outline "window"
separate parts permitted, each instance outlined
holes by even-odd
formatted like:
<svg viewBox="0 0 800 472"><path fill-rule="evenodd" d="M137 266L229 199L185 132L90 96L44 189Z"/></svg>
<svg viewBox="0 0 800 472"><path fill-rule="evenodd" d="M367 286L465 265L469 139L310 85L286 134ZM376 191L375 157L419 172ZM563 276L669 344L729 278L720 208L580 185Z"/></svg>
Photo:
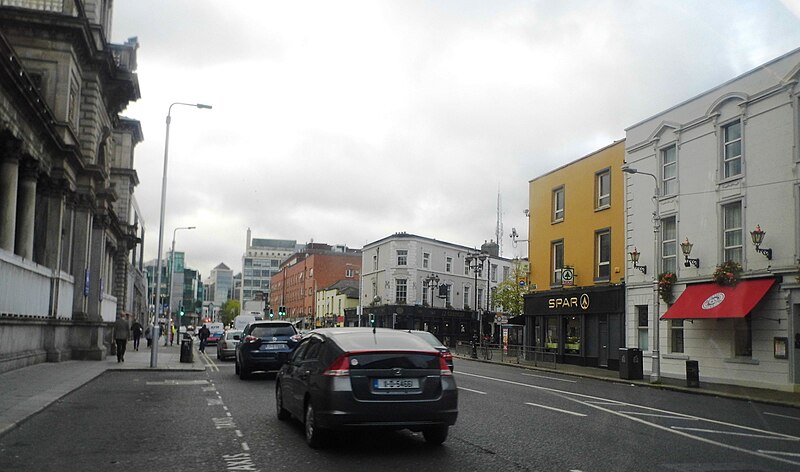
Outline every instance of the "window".
<svg viewBox="0 0 800 472"><path fill-rule="evenodd" d="M734 320L734 355L737 357L752 357L752 321L750 315L748 315L743 318L737 319Z"/></svg>
<svg viewBox="0 0 800 472"><path fill-rule="evenodd" d="M741 121L737 121L723 127L723 178L730 178L741 174L742 162L742 136Z"/></svg>
<svg viewBox="0 0 800 472"><path fill-rule="evenodd" d="M741 202L736 202L729 204L723 206L723 238L724 250L723 257L725 261L733 261L742 264L743 241L742 214Z"/></svg>
<svg viewBox="0 0 800 472"><path fill-rule="evenodd" d="M604 281L610 281L610 268L611 246L610 230L606 229L596 233L596 258L597 263L595 276L597 280Z"/></svg>
<svg viewBox="0 0 800 472"><path fill-rule="evenodd" d="M649 347L648 306L646 305L638 305L635 307L636 311L636 315L638 322L637 331L638 329L638 347L643 351L648 351Z"/></svg>
<svg viewBox="0 0 800 472"><path fill-rule="evenodd" d="M451 257L447 257L446 260L446 269L445 267L446 272L450 273L452 270L452 266L453 258Z"/></svg>
<svg viewBox="0 0 800 472"><path fill-rule="evenodd" d="M684 353L684 320L672 320L670 326L670 352L675 353Z"/></svg>
<svg viewBox="0 0 800 472"><path fill-rule="evenodd" d="M565 201L564 188L563 186L553 190L552 201L552 206L553 210L552 215L552 222L561 222L564 218L564 205Z"/></svg>
<svg viewBox="0 0 800 472"><path fill-rule="evenodd" d="M661 150L661 181L662 195L665 196L673 195L677 194L677 148L675 144Z"/></svg>
<svg viewBox="0 0 800 472"><path fill-rule="evenodd" d="M430 265L430 253L423 253L423 257L422 266L424 269L428 269Z"/></svg>
<svg viewBox="0 0 800 472"><path fill-rule="evenodd" d="M470 296L471 288L472 287L466 286L465 286L463 290L463 306L466 308L471 306Z"/></svg>
<svg viewBox="0 0 800 472"><path fill-rule="evenodd" d="M551 266L552 270L552 285L561 285L561 269L563 269L564 263L564 253L563 240L559 240L551 244L551 248L552 262Z"/></svg>
<svg viewBox="0 0 800 472"><path fill-rule="evenodd" d="M423 285L422 294L422 302L423 306L427 306L428 304L428 293L430 289L429 287Z"/></svg>
<svg viewBox="0 0 800 472"><path fill-rule="evenodd" d="M503 274L502 281L508 280L510 276L510 267L506 266L504 267L503 268Z"/></svg>
<svg viewBox="0 0 800 472"><path fill-rule="evenodd" d="M676 217L663 218L661 221L662 243L662 272L669 272L676 273L677 269L677 238Z"/></svg>
<svg viewBox="0 0 800 472"><path fill-rule="evenodd" d="M610 190L611 182L611 177L610 170L606 169L596 174L596 197L595 208L599 209L608 208L611 202Z"/></svg>
<svg viewBox="0 0 800 472"><path fill-rule="evenodd" d="M348 278L352 278L354 275L354 270L351 268L347 268L346 271L345 276Z"/></svg>
<svg viewBox="0 0 800 472"><path fill-rule="evenodd" d="M406 250L397 250L397 265L400 266L406 266L407 264L407 259L408 251Z"/></svg>
<svg viewBox="0 0 800 472"><path fill-rule="evenodd" d="M396 298L395 296L396 303L405 304L407 300L407 279L396 279Z"/></svg>
<svg viewBox="0 0 800 472"><path fill-rule="evenodd" d="M452 302L452 286L447 284L442 286L445 287L445 300L446 306L451 306Z"/></svg>
<svg viewBox="0 0 800 472"><path fill-rule="evenodd" d="M477 305L476 309L479 310L483 308L483 289L478 287L477 292Z"/></svg>
<svg viewBox="0 0 800 472"><path fill-rule="evenodd" d="M498 265L496 264L490 264L490 278L492 282L497 282L497 273Z"/></svg>

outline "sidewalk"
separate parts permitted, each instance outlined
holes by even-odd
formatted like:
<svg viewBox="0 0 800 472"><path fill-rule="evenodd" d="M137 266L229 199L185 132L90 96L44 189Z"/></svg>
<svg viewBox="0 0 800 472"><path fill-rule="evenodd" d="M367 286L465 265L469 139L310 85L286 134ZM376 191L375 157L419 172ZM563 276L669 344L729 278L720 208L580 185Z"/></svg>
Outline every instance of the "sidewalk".
<svg viewBox="0 0 800 472"><path fill-rule="evenodd" d="M104 361L67 361L56 363L42 363L0 374L0 437L4 434L66 395L84 385L108 370L177 371L204 371L205 367L194 344L193 363L180 363L180 345L166 346L158 344L157 368L150 368L151 351L146 345L146 341L142 339L139 351L133 351L133 342L129 340L124 363L118 363L115 355L109 355Z"/></svg>
<svg viewBox="0 0 800 472"><path fill-rule="evenodd" d="M493 360L489 361L475 359L454 353L454 357L480 362L495 363L527 369L594 379L597 380L678 391L695 394L708 395L796 408L800 408L800 393L713 383L701 382L699 387L688 387L685 379L681 379L662 377L660 383L650 383L649 375L645 374L643 380L636 380L620 379L619 371L600 368L588 367L566 364L556 364L556 368L530 365L532 364L526 362L518 363L515 357L506 357L502 363L498 351L495 351Z"/></svg>

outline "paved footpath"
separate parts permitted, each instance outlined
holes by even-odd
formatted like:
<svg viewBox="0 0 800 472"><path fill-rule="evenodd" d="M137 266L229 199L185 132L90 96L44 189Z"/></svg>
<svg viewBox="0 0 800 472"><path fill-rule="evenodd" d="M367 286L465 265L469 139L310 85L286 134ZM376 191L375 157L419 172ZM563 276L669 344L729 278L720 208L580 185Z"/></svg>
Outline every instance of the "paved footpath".
<svg viewBox="0 0 800 472"><path fill-rule="evenodd" d="M104 361L67 361L55 363L41 363L0 374L0 436L13 429L30 417L41 411L51 404L94 379L108 370L194 371L204 371L205 366L194 342L193 363L180 363L180 345L166 346L159 343L156 368L151 368L151 351L142 339L139 351L133 351L133 342L129 341L124 363L118 363L115 355L109 355Z"/></svg>

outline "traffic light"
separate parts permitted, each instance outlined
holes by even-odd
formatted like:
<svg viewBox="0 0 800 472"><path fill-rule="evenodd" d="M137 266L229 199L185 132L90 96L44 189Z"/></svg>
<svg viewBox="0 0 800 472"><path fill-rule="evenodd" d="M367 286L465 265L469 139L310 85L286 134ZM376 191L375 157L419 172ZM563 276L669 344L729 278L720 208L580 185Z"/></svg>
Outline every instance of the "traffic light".
<svg viewBox="0 0 800 472"><path fill-rule="evenodd" d="M286 315L286 307L284 306L279 306L279 317L285 317Z"/></svg>
<svg viewBox="0 0 800 472"><path fill-rule="evenodd" d="M369 314L369 323L370 327L375 327L375 314Z"/></svg>
<svg viewBox="0 0 800 472"><path fill-rule="evenodd" d="M185 314L184 308L182 305L179 307L179 311L180 317L183 317Z"/></svg>
<svg viewBox="0 0 800 472"><path fill-rule="evenodd" d="M274 313L272 308L270 308L269 311L269 318L272 319L274 318Z"/></svg>

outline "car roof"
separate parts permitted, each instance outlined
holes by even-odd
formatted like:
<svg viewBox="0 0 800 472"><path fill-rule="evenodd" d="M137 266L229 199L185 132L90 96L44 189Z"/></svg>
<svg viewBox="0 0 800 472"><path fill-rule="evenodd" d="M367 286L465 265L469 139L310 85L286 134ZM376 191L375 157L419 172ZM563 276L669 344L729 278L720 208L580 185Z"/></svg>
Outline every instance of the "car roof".
<svg viewBox="0 0 800 472"><path fill-rule="evenodd" d="M289 322L283 321L273 321L257 320L250 323L249 322L249 326L281 326L279 327L288 326L293 326L293 324Z"/></svg>
<svg viewBox="0 0 800 472"><path fill-rule="evenodd" d="M341 348L346 351L379 350L404 350L432 352L432 346L418 337L405 331L385 328L348 327L344 328L326 328L316 329L310 332L310 336L317 334L332 340Z"/></svg>

